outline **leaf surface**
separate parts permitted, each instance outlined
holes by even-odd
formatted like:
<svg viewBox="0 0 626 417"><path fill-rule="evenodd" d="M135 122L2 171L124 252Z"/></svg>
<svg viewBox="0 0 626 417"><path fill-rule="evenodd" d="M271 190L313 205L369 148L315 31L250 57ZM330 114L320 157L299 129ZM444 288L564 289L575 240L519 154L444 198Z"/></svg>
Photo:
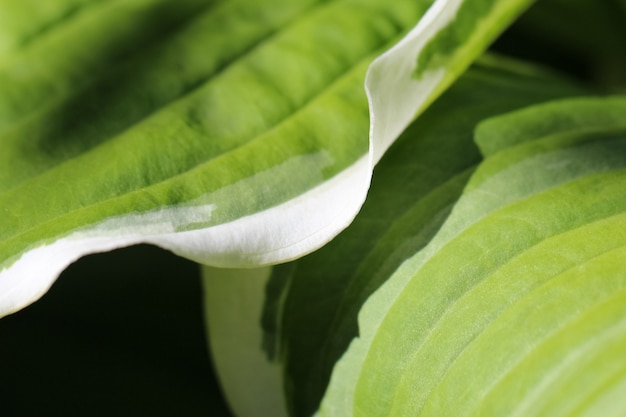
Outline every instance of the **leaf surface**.
<svg viewBox="0 0 626 417"><path fill-rule="evenodd" d="M346 407L353 406L354 415L458 415L565 415L573 407L599 407L593 398L596 389L616 375L606 371L590 371L586 361L597 360L623 338L623 305L620 301L624 280L624 236L626 142L623 128L585 129L573 112L568 125L557 117L551 126L542 125L542 134L499 151L487 158L478 168L446 222L427 247L405 262L365 304L359 315L360 338L354 341L336 368L319 415L345 415ZM625 98L569 99L541 105L486 121L479 130L485 145L491 136L501 143L500 136L488 128L509 125L514 132L532 132L539 124L530 116L560 111L563 116L587 105L589 112L603 107L610 114L618 115ZM603 356L615 370L625 365L621 355ZM585 384L573 384L570 375L584 372ZM608 409L618 413L618 403L613 403Z"/></svg>
<svg viewBox="0 0 626 417"><path fill-rule="evenodd" d="M414 117L455 79L480 52L530 1L455 1L407 0L274 1L268 4L245 0L215 1L186 0L175 5L165 0L95 1L83 4L68 0L38 15L31 24L18 22L4 32L4 53L0 59L0 140L4 147L0 163L0 283L0 314L12 313L42 295L67 265L84 254L140 243L153 243L195 261L225 267L266 265L293 259L319 248L351 222L364 201L374 164ZM362 90L366 71L373 59L419 22L406 39L372 66L367 87L372 111ZM33 5L28 1L23 8L10 2L0 6L18 15ZM379 96L392 92L409 92L400 99ZM419 81L411 81L416 71L426 71Z"/></svg>
<svg viewBox="0 0 626 417"><path fill-rule="evenodd" d="M362 85L370 60L416 22L430 2L393 1L274 2L270 5L245 1L203 2L190 0L181 5L159 0L126 1L97 2L76 12L31 41L6 53L0 64L0 130L3 152L0 157L0 204L4 215L0 221L0 287L2 315L17 310L40 296L66 265L84 254L142 242L153 243L197 261L223 266L266 264L296 257L321 245L349 223L364 200L372 169L368 164L368 106Z"/></svg>

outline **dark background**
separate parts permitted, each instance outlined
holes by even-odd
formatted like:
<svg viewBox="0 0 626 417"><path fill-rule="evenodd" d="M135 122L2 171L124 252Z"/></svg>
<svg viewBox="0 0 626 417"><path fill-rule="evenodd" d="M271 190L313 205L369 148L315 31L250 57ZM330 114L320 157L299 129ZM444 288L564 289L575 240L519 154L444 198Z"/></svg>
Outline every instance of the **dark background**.
<svg viewBox="0 0 626 417"><path fill-rule="evenodd" d="M228 416L217 386L209 359L203 324L202 299L198 266L161 249L149 246L137 246L108 253L88 256L70 266L41 300L21 311L0 320L0 416Z"/></svg>

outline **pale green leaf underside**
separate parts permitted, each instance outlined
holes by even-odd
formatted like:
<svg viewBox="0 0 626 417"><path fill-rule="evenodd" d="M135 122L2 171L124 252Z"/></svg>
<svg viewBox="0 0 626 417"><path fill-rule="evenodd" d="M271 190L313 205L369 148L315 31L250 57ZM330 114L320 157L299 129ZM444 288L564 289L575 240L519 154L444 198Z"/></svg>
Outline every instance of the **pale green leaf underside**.
<svg viewBox="0 0 626 417"><path fill-rule="evenodd" d="M262 344L263 334L258 322L263 306L265 286L271 272L271 268L227 269L203 266L203 280L205 315L206 326L211 330L208 334L208 341L214 360L214 364L224 394L235 416L247 416L264 415L276 417L286 416L285 402L281 387L281 370L277 363L272 364L258 347Z"/></svg>
<svg viewBox="0 0 626 417"><path fill-rule="evenodd" d="M218 1L185 0L175 4L167 0L64 0L27 20L24 13L35 4L4 0L0 7L17 20L0 34L0 138L4 150L0 155L0 270L1 315L16 310L40 296L64 267L83 254L143 242L157 244L189 258L218 266L249 266L289 260L316 249L348 225L363 202L374 163L420 108L435 97L480 51L480 47L446 51L463 61L462 65L443 60L440 65L455 67L444 83L438 78L422 81L428 91L410 102L391 105L406 112L403 120L386 123L384 134L369 128L368 102L362 87L369 62L415 24L433 2L401 0L271 1L266 4L244 0ZM483 46L501 30L526 1L496 2L511 12L511 16L493 18L491 9L473 9L469 0L459 10L459 15L485 13L487 32L476 35ZM447 13L444 19L424 19L405 43L418 45L401 60L415 68L421 45L454 22ZM370 98L387 89L387 76L380 76L368 86ZM393 77L395 88L411 81L412 72ZM381 59L379 69L398 64ZM439 0L437 10L448 4Z"/></svg>
<svg viewBox="0 0 626 417"><path fill-rule="evenodd" d="M320 415L343 415L353 407L354 415L484 416L585 415L601 408L605 415L620 415L624 411L617 393L623 391L624 360L623 351L626 329L624 318L626 218L626 133L619 129L619 112L626 100L619 98L580 99L550 103L515 112L486 122L478 129L483 147L495 149L489 138L502 142L494 130L508 124L512 133L531 132L541 125L541 136L529 136L523 141L513 138L510 147L492 155L481 164L443 227L426 248L407 261L366 303L359 316L360 335L335 369ZM608 115L604 129L583 124L576 115L586 107L590 112L604 108ZM560 117L541 119L542 110Z"/></svg>

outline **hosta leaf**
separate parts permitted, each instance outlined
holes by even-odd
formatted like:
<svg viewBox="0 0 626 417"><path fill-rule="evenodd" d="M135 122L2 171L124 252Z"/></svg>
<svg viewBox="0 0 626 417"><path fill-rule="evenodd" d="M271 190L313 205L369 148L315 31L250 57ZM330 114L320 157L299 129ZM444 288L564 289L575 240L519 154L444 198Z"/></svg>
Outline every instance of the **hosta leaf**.
<svg viewBox="0 0 626 417"><path fill-rule="evenodd" d="M33 1L4 0L0 5L0 56L6 55L7 53L28 43L38 35L48 30L73 14L77 13L98 0L71 0L48 2L44 3Z"/></svg>
<svg viewBox="0 0 626 417"><path fill-rule="evenodd" d="M472 140L472 130L485 117L547 99L581 92L554 79L504 70L503 61L490 58L471 70L406 130L377 166L367 201L351 226L322 249L295 262L273 267L267 286L264 304L265 347L277 365L263 367L260 359L257 367L245 366L256 378L256 384L247 384L249 393L236 393L242 383L227 382L229 378L241 377L242 369L231 366L230 372L225 369L235 351L242 349L259 354L260 341L242 348L240 340L259 326L259 314L249 314L247 324L230 325L228 333L220 330L233 320L227 312L236 304L231 298L219 298L226 287L229 294L238 294L242 306L256 305L249 300L252 283L245 272L235 281L231 272L205 268L206 310L216 366L222 370L224 384L235 408L248 404L253 407L261 402L251 394L255 387L279 386L276 366L282 366L283 383L290 415L309 416L317 409L334 365L357 332L356 316L362 303L403 261L427 243L447 216L453 203L460 194L473 167L481 157ZM260 369L273 369L274 376L266 379ZM250 354L240 353L239 363ZM256 292L260 303L263 294ZM237 320L245 315L241 310ZM262 414L280 415L268 411ZM255 414L240 412L240 416Z"/></svg>
<svg viewBox="0 0 626 417"><path fill-rule="evenodd" d="M626 364L617 346L624 340L623 308L624 274L624 226L626 174L626 132L609 124L603 129L593 126L587 130L573 112L568 124L556 117L552 125L544 118L540 130L530 114L559 111L564 117L572 109L595 111L600 107L617 116L625 98L597 98L549 103L488 121L481 125L482 139L501 137L488 129L508 121L512 132L535 132L539 135L495 153L481 164L445 224L427 247L405 262L365 304L359 315L359 336L336 367L320 415L346 415L342 402L354 407L354 415L453 415L457 416L540 415L565 415L576 408L590 410L600 406L611 415L624 409L610 401L611 388L601 395L597 391L601 385L620 387L617 377ZM604 367L592 368L601 358L607 361Z"/></svg>
<svg viewBox="0 0 626 417"><path fill-rule="evenodd" d="M0 161L0 279L0 315L15 311L42 295L63 268L84 254L142 242L155 244L197 261L219 266L263 265L296 258L321 246L349 224L365 199L373 165L418 111L439 94L530 1L439 1L429 10L432 0L366 0L253 2L248 0L216 1L185 0L179 4L164 0L95 1L86 5L64 0L55 11L43 12L31 24L16 25L5 32L5 53L0 59L0 132L3 151ZM402 43L373 67L367 87L371 98L390 91L411 92L400 101L388 95L372 107L371 138L368 146L368 104L362 87L369 62L415 24L428 9L428 14ZM401 116L392 120L381 114L380 104ZM3 7L14 12L21 7L7 1ZM420 81L411 81L417 70L422 72ZM426 61L416 70L426 48Z"/></svg>
<svg viewBox="0 0 626 417"><path fill-rule="evenodd" d="M211 3L188 1L185 6L159 0L99 3L84 9L2 58L0 69L0 113L3 149L0 163L0 204L4 215L0 221L0 289L2 314L14 311L39 296L66 265L82 254L140 242L155 243L190 258L219 265L261 264L298 256L320 245L349 222L362 202L371 176L367 156L368 109L362 85L367 65L378 52L416 22L430 2L339 1L335 2L274 1L269 4L241 1Z"/></svg>

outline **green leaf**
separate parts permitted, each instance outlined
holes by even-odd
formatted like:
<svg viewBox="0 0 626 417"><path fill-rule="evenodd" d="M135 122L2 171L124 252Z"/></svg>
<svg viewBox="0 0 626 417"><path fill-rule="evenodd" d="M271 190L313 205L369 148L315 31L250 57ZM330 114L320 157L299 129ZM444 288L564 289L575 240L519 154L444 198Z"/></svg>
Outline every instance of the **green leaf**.
<svg viewBox="0 0 626 417"><path fill-rule="evenodd" d="M580 90L553 79L503 69L501 60L491 58L482 60L485 64L475 66L405 131L377 166L367 201L353 223L335 239L323 248L295 262L273 267L266 289L264 308L265 347L274 361L282 366L283 382L288 408L292 416L309 416L317 409L334 365L357 332L356 316L360 307L370 294L388 278L402 261L428 243L446 217L463 188L480 155L472 140L472 132L477 123L486 117L537 102L564 95L579 94ZM221 271L210 268L205 270L206 292L216 294L215 285L246 300L252 284L245 276L234 282L230 270ZM235 303L227 298L221 300L215 295L206 305L209 328L214 343L221 341L213 327L232 321L228 312ZM250 393L233 393L239 385L224 390L232 393L231 402L234 406L259 403ZM230 340L241 340L249 330L241 323L230 326ZM225 353L212 349L218 369L221 362L229 360ZM252 314L248 327L258 328L261 317ZM225 352L233 352L242 348L233 342ZM261 341L246 349L260 349ZM256 383L266 388L271 384L266 381ZM262 373L257 369L251 372L258 376ZM266 411L267 415L285 415ZM250 383L247 388L252 391L255 385ZM238 413L243 417L255 413ZM233 369L234 374L243 372Z"/></svg>
<svg viewBox="0 0 626 417"><path fill-rule="evenodd" d="M202 2L191 0L178 4L163 0L135 0L122 2L99 2L72 13L59 12L41 19L56 23L33 39L6 53L0 64L0 128L3 151L0 155L0 266L1 315L14 311L38 298L69 263L84 254L142 242L154 243L194 260L221 266L264 264L297 257L320 246L350 222L365 197L371 173L368 161L368 105L363 89L364 72L373 58L413 25L431 2L427 1L273 1L271 5L247 1Z"/></svg>
<svg viewBox="0 0 626 417"><path fill-rule="evenodd" d="M564 141L570 140L568 135L578 135L582 132L626 131L626 121L623 116L626 112L626 103L621 96L603 98L599 100L595 98L581 98L564 102L547 103L541 106L527 108L501 117L485 121L477 127L475 140L483 155L490 156L509 147L551 135L555 135L554 141L558 141L557 135L563 136Z"/></svg>
<svg viewBox="0 0 626 417"><path fill-rule="evenodd" d="M25 0L4 0L0 5L0 57L25 45L44 32L49 30L73 14L79 13L97 0L58 0L44 3Z"/></svg>
<svg viewBox="0 0 626 417"><path fill-rule="evenodd" d="M374 164L425 104L435 99L530 1L453 1L411 0L272 1L270 5L244 0L206 2L190 0L175 4L166 0L133 0L80 4L65 0L27 24L19 23L5 31L5 53L0 59L0 138L4 147L0 163L0 295L0 315L10 313L37 299L69 263L85 254L143 242L155 244L193 260L217 266L256 266L293 259L320 247L350 223L364 201ZM370 118L367 99L362 90L366 70L373 59L410 29L428 9L428 13L402 42L372 65L366 87L372 104ZM439 49L445 54L420 66L425 72L419 81L411 80L424 48L426 56ZM20 6L6 2L2 7L19 16Z"/></svg>
<svg viewBox="0 0 626 417"><path fill-rule="evenodd" d="M585 106L592 112L600 107L617 116L626 98L598 98L550 103L496 118L481 125L483 143L493 149L488 138L502 137L488 128L508 125L512 132L533 132L541 125L541 134L495 153L480 165L451 214L429 245L404 263L365 304L359 315L359 335L336 367L319 415L345 415L353 407L354 415L404 415L437 416L564 415L578 407L582 411L602 406L612 416L620 403L610 403L611 388L598 397L598 388L606 383L610 387L626 364L617 346L624 341L624 259L626 196L626 132L607 125L604 131L593 125L588 130L575 115ZM574 108L569 124L558 118L536 120L529 116L558 112L565 116ZM602 358L612 365L592 369L592 364Z"/></svg>

